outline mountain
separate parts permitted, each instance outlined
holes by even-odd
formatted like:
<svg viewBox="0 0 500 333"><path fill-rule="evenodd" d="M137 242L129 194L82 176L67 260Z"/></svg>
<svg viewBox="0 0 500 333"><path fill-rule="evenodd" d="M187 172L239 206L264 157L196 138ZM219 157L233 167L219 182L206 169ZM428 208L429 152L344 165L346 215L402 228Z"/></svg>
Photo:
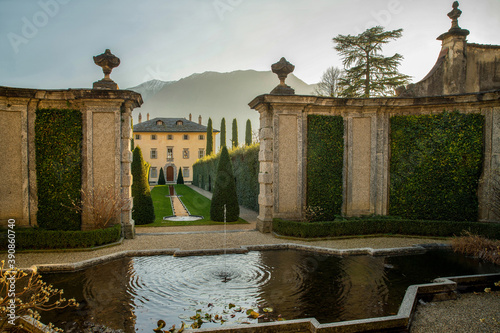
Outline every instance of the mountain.
<svg viewBox="0 0 500 333"><path fill-rule="evenodd" d="M143 101L145 101L149 99L155 95L157 93L166 85L173 83L175 81L163 81L154 79L143 83L134 87L128 88L127 89L127 90L131 90L139 93L142 95Z"/></svg>
<svg viewBox="0 0 500 333"><path fill-rule="evenodd" d="M130 89L144 94L143 96L144 104L139 108L134 110L134 123L138 122L138 114L141 113L143 122L147 119L147 112L151 119L158 117L181 117L188 118L191 113L193 121L198 121L198 116L202 115L202 124L206 125L210 116L212 120L214 129L220 130L221 118L226 117L226 135L229 146L231 135L233 117L237 119L239 143L244 142L246 120L250 119L252 123L252 131L257 132L259 125L259 115L257 111L251 109L247 104L257 96L268 93L280 83L278 77L270 71L243 70L226 73L208 72L197 74L172 82L166 82L155 80L146 82ZM312 95L316 85L309 85L292 74L287 77L286 83L295 89L296 94L305 95ZM154 90L161 86L161 89L154 94ZM217 149L220 144L216 142Z"/></svg>

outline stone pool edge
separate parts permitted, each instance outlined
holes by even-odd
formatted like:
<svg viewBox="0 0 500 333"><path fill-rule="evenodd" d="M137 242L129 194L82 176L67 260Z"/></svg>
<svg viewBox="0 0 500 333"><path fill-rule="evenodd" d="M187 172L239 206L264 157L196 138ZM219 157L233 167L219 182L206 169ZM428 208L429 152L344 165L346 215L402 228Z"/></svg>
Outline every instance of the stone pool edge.
<svg viewBox="0 0 500 333"><path fill-rule="evenodd" d="M279 250L291 249L296 250L341 256L358 255L387 256L391 256L413 254L423 254L429 250L440 249L451 249L451 245L447 244L422 244L405 247L376 249L368 248L338 249L291 243L284 243L280 244L244 245L236 248L228 248L188 250L181 250L177 248L163 249L133 250L122 251L74 263L34 265L28 268L20 268L24 271L34 271L40 273L49 273L72 272L77 271L110 261L127 257L142 256L167 255L171 255L175 257L198 256L229 254L243 254L252 251Z"/></svg>
<svg viewBox="0 0 500 333"><path fill-rule="evenodd" d="M500 279L500 273L439 278L427 284L412 285L408 287L397 314L389 316L321 324L314 318L297 319L279 322L274 322L191 330L185 330L186 333L229 333L306 332L310 333L351 332L408 330L419 299L424 299L428 301L439 301L456 299L457 292L471 290L469 289L490 286ZM390 256L413 254L421 254L430 250L441 249L452 249L450 244L423 244L406 247L377 249L369 248L337 249L290 243L282 244L254 245L247 245L236 248L191 250L169 249L143 250L129 250L103 256L71 264L56 264L34 265L28 270L43 273L67 272L78 271L96 265L125 257L163 255L170 255L178 257L229 254L241 254L253 251L295 249L303 251L342 256L357 255ZM51 332L42 328L40 332Z"/></svg>

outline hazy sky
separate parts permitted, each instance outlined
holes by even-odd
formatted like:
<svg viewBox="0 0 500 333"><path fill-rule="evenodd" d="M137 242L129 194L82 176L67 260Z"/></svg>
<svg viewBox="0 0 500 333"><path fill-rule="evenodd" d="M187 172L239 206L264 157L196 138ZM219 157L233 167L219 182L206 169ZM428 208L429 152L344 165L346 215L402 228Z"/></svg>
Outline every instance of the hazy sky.
<svg viewBox="0 0 500 333"><path fill-rule="evenodd" d="M103 76L101 69L94 64L92 57L101 53L108 48L121 59L121 65L110 75L121 88L130 87L151 79L174 80L205 71L228 72L241 69L270 70L270 65L284 56L296 66L295 74L307 83L317 83L328 66L342 67L341 61L333 47L332 38L340 34L359 34L370 26L381 25L388 29L404 28L402 38L387 45L383 54L390 55L398 52L405 56L400 71L411 76L415 82L423 78L436 62L441 43L435 39L450 28L452 22L446 15L452 8L452 0L125 0L0 0L0 86L32 88L88 88ZM470 30L469 42L500 45L500 0L462 0L459 5L463 13L459 23L462 28Z"/></svg>

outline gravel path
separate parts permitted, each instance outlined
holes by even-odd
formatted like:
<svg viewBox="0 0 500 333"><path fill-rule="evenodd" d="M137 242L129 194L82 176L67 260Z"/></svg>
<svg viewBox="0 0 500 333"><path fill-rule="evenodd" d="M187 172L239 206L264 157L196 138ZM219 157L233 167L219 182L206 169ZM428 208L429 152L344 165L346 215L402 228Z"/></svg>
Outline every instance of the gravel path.
<svg viewBox="0 0 500 333"><path fill-rule="evenodd" d="M490 293L482 293L476 294L472 293L459 295L457 300L431 303L418 306L410 330L411 333L428 333L461 332L466 333L473 332L477 333L482 332L500 332L500 292L494 292Z"/></svg>

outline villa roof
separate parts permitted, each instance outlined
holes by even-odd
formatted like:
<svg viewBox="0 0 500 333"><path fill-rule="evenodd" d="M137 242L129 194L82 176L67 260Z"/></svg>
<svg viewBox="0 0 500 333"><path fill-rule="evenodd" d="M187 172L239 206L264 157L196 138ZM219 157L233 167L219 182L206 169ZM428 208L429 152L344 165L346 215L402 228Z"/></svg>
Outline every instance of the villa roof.
<svg viewBox="0 0 500 333"><path fill-rule="evenodd" d="M198 123L188 120L184 118L154 118L154 119L139 123L140 124L134 124L133 131L136 132L202 132L207 133L207 126L202 125ZM220 132L214 128L213 131L215 133Z"/></svg>

